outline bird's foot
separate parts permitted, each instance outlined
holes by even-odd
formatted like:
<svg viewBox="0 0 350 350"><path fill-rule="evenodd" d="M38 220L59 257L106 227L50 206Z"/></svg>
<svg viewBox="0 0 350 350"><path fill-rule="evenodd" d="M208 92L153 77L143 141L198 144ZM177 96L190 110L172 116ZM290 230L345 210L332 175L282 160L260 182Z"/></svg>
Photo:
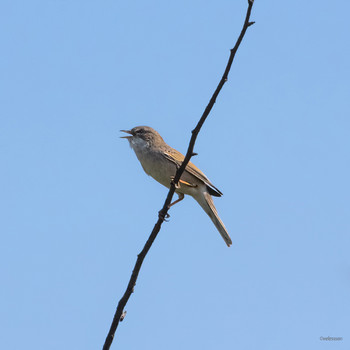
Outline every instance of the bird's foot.
<svg viewBox="0 0 350 350"><path fill-rule="evenodd" d="M180 188L180 184L179 183L175 184L174 181L175 176L171 176L171 184L174 184L175 188L176 189Z"/></svg>
<svg viewBox="0 0 350 350"><path fill-rule="evenodd" d="M164 221L166 222L170 221L166 219L169 219L170 217L170 216L167 212L166 214L162 211L164 210L160 210L158 213L158 217Z"/></svg>

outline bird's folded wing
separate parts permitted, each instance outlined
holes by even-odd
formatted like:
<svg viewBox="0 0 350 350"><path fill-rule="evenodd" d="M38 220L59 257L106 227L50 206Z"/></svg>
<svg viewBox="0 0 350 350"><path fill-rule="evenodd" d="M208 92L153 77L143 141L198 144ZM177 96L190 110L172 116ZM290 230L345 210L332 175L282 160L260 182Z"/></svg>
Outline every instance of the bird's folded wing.
<svg viewBox="0 0 350 350"><path fill-rule="evenodd" d="M189 162L186 167L185 171L186 171L197 178L208 186L215 193L211 193L212 195L221 196L222 194L210 181L202 171L191 162ZM170 150L172 151L168 151L168 150L163 153L166 158L172 162L176 164L177 167L180 167L185 157L179 152L174 149Z"/></svg>

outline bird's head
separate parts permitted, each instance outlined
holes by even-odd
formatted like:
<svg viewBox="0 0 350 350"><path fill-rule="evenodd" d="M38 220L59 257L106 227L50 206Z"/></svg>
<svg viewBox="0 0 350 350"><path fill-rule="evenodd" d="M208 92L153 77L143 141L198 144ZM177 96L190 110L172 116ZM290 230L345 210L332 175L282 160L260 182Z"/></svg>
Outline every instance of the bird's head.
<svg viewBox="0 0 350 350"><path fill-rule="evenodd" d="M160 143L164 143L164 141L158 132L152 128L147 126L138 126L128 130L119 130L130 135L126 136L122 136L121 138L126 138L129 142L130 146L134 149L136 148L151 147L159 144Z"/></svg>

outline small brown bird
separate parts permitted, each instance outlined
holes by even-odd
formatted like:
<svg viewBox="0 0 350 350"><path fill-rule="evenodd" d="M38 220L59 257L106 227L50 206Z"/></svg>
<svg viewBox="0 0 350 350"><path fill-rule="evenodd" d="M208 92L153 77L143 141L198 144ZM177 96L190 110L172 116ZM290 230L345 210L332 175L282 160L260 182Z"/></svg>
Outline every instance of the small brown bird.
<svg viewBox="0 0 350 350"><path fill-rule="evenodd" d="M128 140L131 147L134 151L142 166L145 172L163 185L168 188L178 168L184 160L184 156L179 152L168 145L165 142L158 132L147 126L137 126L130 130L120 130L130 135L121 137ZM185 195L190 195L197 201L210 218L228 246L232 245L232 241L224 225L219 216L212 200L212 196L220 197L222 194L209 180L200 169L196 167L193 163L189 162L175 190L179 198L169 205L171 206L183 199Z"/></svg>

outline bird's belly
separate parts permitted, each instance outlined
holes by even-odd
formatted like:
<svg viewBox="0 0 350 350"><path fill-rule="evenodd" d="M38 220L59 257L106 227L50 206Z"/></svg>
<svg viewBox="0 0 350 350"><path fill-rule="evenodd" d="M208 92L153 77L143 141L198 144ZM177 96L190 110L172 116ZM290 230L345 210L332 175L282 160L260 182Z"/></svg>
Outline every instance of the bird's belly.
<svg viewBox="0 0 350 350"><path fill-rule="evenodd" d="M152 177L157 181L169 189L172 180L174 177L177 170L176 166L168 162L161 167L148 167L146 170L144 166L145 172ZM193 196L198 190L196 183L199 183L192 175L185 171L181 177L181 179L176 188L175 192L186 194L184 195L189 195Z"/></svg>
<svg viewBox="0 0 350 350"><path fill-rule="evenodd" d="M147 157L142 157L142 161L139 157L139 159L144 170L147 174L163 185L169 188L170 187L170 183L172 179L176 172L176 167L173 163L169 162L161 157L154 155L151 162Z"/></svg>
<svg viewBox="0 0 350 350"><path fill-rule="evenodd" d="M177 168L175 164L167 160L160 156L155 162L155 158L151 163L144 158L140 161L144 170L147 174L166 187L169 188L172 180L174 178ZM179 183L175 191L192 196L196 191L196 185L192 185L198 183L198 180L193 176L186 171L185 171L181 177L182 182Z"/></svg>

